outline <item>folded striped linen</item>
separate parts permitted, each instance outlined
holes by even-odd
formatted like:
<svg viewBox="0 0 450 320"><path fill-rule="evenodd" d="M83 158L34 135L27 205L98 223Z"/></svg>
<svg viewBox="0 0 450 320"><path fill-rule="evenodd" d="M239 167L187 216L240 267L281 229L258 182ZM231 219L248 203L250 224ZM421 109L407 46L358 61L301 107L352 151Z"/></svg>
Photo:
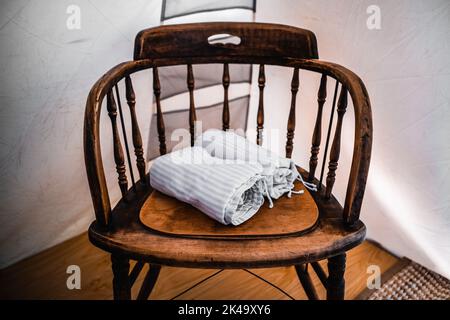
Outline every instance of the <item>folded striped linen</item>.
<svg viewBox="0 0 450 320"><path fill-rule="evenodd" d="M223 224L239 225L253 216L264 202L263 191L265 186L262 174L263 169L260 164L250 162L238 163L212 157L207 151L200 147L187 147L159 157L154 160L150 170L150 183L153 188L168 195L190 204L217 221Z"/></svg>
<svg viewBox="0 0 450 320"><path fill-rule="evenodd" d="M307 188L314 191L317 190L315 184L304 182L295 165L293 160L280 156L273 152L262 147L231 131L224 131L215 129L211 129L206 131L196 139L195 146L201 146L213 157L224 159L257 162L263 167L263 173L267 187L267 191L263 194L267 196L272 207L271 199L277 199L287 192L289 198L292 193L302 193L302 191L294 191L294 183L296 179L300 180Z"/></svg>

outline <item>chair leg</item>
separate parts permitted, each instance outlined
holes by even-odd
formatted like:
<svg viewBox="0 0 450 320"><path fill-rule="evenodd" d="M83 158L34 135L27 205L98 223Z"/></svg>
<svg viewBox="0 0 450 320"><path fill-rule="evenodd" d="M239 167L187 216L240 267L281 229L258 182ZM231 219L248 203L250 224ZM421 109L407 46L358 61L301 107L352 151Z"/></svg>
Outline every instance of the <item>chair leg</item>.
<svg viewBox="0 0 450 320"><path fill-rule="evenodd" d="M147 300L151 293L155 285L160 272L161 267L158 265L149 265L150 268L145 277L142 285L140 290L138 294L137 300Z"/></svg>
<svg viewBox="0 0 450 320"><path fill-rule="evenodd" d="M328 269L329 273L327 281L327 300L344 300L345 286L344 274L345 272L346 257L345 253L340 255L335 256L328 259Z"/></svg>
<svg viewBox="0 0 450 320"><path fill-rule="evenodd" d="M129 259L121 255L112 254L111 256L113 276L113 294L114 300L131 300L131 290L129 278L128 274L130 269Z"/></svg>
<svg viewBox="0 0 450 320"><path fill-rule="evenodd" d="M303 288L309 300L319 300L319 299L313 284L308 272L307 264L303 264L301 265L296 265L295 268L300 281Z"/></svg>

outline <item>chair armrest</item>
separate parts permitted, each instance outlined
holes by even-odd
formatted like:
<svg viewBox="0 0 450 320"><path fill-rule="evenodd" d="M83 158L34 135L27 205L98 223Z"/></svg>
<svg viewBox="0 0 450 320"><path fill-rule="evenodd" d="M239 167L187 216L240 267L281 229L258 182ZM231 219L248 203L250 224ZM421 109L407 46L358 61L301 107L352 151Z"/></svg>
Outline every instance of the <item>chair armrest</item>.
<svg viewBox="0 0 450 320"><path fill-rule="evenodd" d="M146 69L151 67L152 60L141 60L139 61L131 61L122 63L112 68L106 73L93 85L87 98L84 122L84 149L86 170L97 223L101 226L108 227L111 219L111 206L103 166L100 143L100 124L99 126L101 108L103 100L108 91L110 91L116 83L126 76L134 72Z"/></svg>
<svg viewBox="0 0 450 320"><path fill-rule="evenodd" d="M343 217L346 224L351 225L358 222L366 184L371 156L373 127L372 129L372 120L371 107L368 93L363 82L356 74L344 67L337 64L318 60L304 60L298 65L304 69L324 73L336 79L344 85L348 90L351 96L354 108L355 122L355 135L352 162L347 188L343 213Z"/></svg>

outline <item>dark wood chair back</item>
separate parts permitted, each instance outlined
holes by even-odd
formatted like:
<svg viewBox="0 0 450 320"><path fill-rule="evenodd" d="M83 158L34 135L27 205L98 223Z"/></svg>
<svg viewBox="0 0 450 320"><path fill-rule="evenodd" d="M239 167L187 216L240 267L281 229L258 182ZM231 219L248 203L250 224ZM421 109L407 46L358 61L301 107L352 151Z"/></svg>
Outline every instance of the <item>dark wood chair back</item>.
<svg viewBox="0 0 450 320"><path fill-rule="evenodd" d="M318 60L316 36L310 31L282 25L255 23L225 23L221 22L164 26L144 30L138 33L135 43L134 60L120 64L109 71L94 85L88 97L85 116L84 141L86 166L97 222L108 229L111 218L111 205L104 172L100 144L100 112L105 96L107 112L111 120L114 154L119 186L124 199L137 188L149 188L141 134L135 110L136 99L130 75L138 71L151 68L153 73L153 88L156 106L158 134L161 154L167 153L163 110L160 97L162 89L158 73L158 67L178 65L186 65L186 85L189 92L189 124L192 145L194 140L196 110L194 97L195 81L193 64L223 63L223 78L224 97L222 119L222 130L230 127L228 92L230 82L229 63L259 64L258 86L259 90L259 100L256 123L257 131L256 142L261 145L264 126L264 111L265 65L276 65L292 69L291 91L292 95L286 130L286 157L291 157L294 143L296 99L299 88L299 69L321 73L321 79L318 85L318 107L312 139L309 171L305 177L309 181L317 183L324 202L331 198L340 154L341 132L349 96L352 100L355 118L355 133L352 162L343 212L344 223L351 225L358 221L369 168L372 139L372 122L370 102L365 86L359 77L347 69L336 64ZM336 80L331 106L331 116L326 131L323 162L319 171L317 170L319 153L322 142L322 113L326 102L327 84L329 78ZM131 148L128 143L118 85L123 80L125 88L125 98L131 117L132 141L139 180L133 171ZM131 188L126 173L126 166L130 170ZM334 133L332 132L335 110L337 118ZM323 185L328 152L328 171ZM124 138L122 143L120 130Z"/></svg>

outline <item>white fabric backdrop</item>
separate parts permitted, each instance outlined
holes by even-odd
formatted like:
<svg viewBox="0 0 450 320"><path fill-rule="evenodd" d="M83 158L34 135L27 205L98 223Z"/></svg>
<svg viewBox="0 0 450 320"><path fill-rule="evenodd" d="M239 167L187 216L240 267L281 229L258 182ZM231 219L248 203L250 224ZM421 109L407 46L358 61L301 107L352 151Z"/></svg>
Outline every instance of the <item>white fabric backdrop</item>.
<svg viewBox="0 0 450 320"><path fill-rule="evenodd" d="M101 75L118 63L132 59L134 39L137 32L144 28L159 25L162 1L133 0L123 1L100 0L90 1L55 1L47 0L19 1L2 1L0 12L0 113L1 129L0 180L0 268L86 231L93 218L93 210L85 172L82 134L85 103L90 88ZM139 85L135 90L138 98L136 106L144 139L146 143L152 101L151 80L148 72L137 75ZM81 11L81 30L69 30L66 26L67 15L66 10L70 4L78 5ZM112 144L104 143L103 155L109 183L115 183L115 176L112 160ZM110 124L103 120L102 134L106 141L110 141ZM112 201L118 200L118 192L110 194ZM105 111L101 116L107 117Z"/></svg>
<svg viewBox="0 0 450 320"><path fill-rule="evenodd" d="M284 23L311 29L318 37L320 59L337 62L356 72L366 83L372 101L374 121L374 138L373 157L362 217L368 228L368 236L401 256L405 255L450 278L449 157L449 122L450 44L450 3L444 0L361 1L357 0L333 1L279 0L274 10L274 1L257 0L256 21ZM85 100L90 87L99 76L115 64L131 59L134 37L138 30L160 24L161 1L107 1L36 1L3 1L0 12L0 107L1 130L0 203L0 266L3 267L84 231L93 217L85 174L82 146L82 127ZM290 74L280 68L267 68L266 111L266 127L283 129L272 139L279 142L284 139L289 100ZM306 166L316 104L318 77L302 73L294 159ZM335 190L339 198L343 199L352 149L353 115L349 106L343 133L343 145ZM148 74L142 74L137 92L139 116L143 137L147 138L151 107L151 83ZM69 31L65 26L68 15L64 12L70 3L81 7L82 30ZM370 30L366 27L367 7L374 4L381 8L381 30ZM111 161L106 166L113 184L115 177ZM112 160L110 146L105 146L104 157ZM255 125L254 109L249 118L249 128ZM330 102L334 84L330 81L328 98ZM105 121L105 136L110 130Z"/></svg>

